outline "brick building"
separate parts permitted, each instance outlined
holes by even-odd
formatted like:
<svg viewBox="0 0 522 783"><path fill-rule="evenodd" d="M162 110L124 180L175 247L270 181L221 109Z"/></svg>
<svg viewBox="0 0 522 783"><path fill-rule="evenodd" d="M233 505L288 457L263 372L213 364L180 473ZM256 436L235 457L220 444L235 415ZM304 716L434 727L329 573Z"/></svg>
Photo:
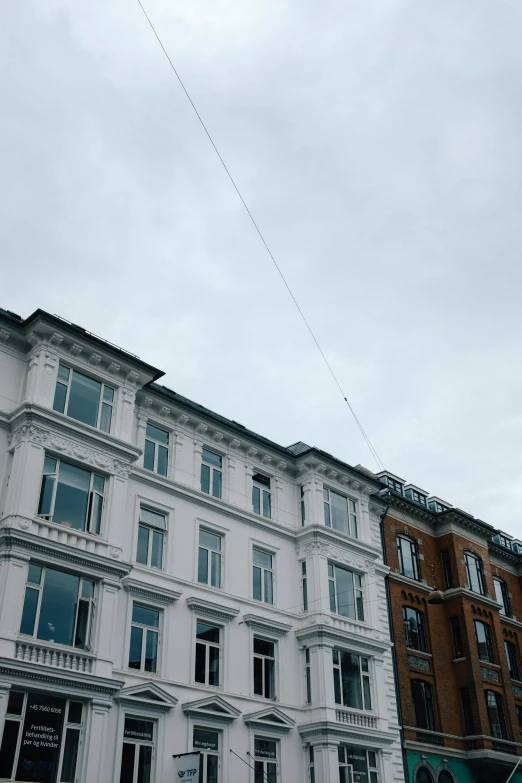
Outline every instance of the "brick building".
<svg viewBox="0 0 522 783"><path fill-rule="evenodd" d="M522 672L519 647L522 636L522 545L483 522L389 473L382 473L379 478L388 486L382 495L389 505L384 518L383 533L386 561L390 568L389 586L408 783L505 783L522 753ZM439 604L428 602L434 587L442 591ZM522 764L511 781L522 782Z"/></svg>

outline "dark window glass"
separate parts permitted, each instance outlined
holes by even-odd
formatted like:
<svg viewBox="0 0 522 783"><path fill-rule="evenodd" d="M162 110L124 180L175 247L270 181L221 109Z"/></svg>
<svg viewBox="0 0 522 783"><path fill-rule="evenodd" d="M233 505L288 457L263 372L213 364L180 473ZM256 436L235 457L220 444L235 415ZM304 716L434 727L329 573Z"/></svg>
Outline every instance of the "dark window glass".
<svg viewBox="0 0 522 783"><path fill-rule="evenodd" d="M445 589L453 588L453 579L451 567L450 557L449 550L442 550L441 553L442 570L443 570L444 585Z"/></svg>
<svg viewBox="0 0 522 783"><path fill-rule="evenodd" d="M65 410L65 406L67 391L67 385L57 382L55 390L55 393L53 405L53 409L63 414Z"/></svg>
<svg viewBox="0 0 522 783"><path fill-rule="evenodd" d="M502 607L499 611L501 615L511 616L511 604L509 595L506 583L502 580L494 579L495 596L498 603L500 603Z"/></svg>
<svg viewBox="0 0 522 783"><path fill-rule="evenodd" d="M438 782L436 783L454 783L454 779L448 772L444 771L443 771L439 773Z"/></svg>
<svg viewBox="0 0 522 783"><path fill-rule="evenodd" d="M495 661L493 645L492 639L491 628L488 624L475 620L474 623L479 660L486 662L494 663Z"/></svg>
<svg viewBox="0 0 522 783"><path fill-rule="evenodd" d="M151 471L154 471L155 445L152 441L147 440L145 441L144 458L144 468Z"/></svg>
<svg viewBox="0 0 522 783"><path fill-rule="evenodd" d="M417 544L409 540L399 536L397 539L397 546L399 558L399 563L400 573L412 579L419 580L419 570L418 559Z"/></svg>
<svg viewBox="0 0 522 783"><path fill-rule="evenodd" d="M68 728L66 734L61 775L61 783L74 783L75 777L79 744L80 734L80 730L76 729Z"/></svg>
<svg viewBox="0 0 522 783"><path fill-rule="evenodd" d="M422 766L417 772L416 776L415 783L433 783L433 779L431 775L427 769Z"/></svg>
<svg viewBox="0 0 522 783"><path fill-rule="evenodd" d="M466 735L473 735L475 734L469 687L460 688L461 699Z"/></svg>
<svg viewBox="0 0 522 783"><path fill-rule="evenodd" d="M520 681L520 672L517 649L515 644L506 640L504 642L506 654L510 675L511 678L515 680Z"/></svg>
<svg viewBox="0 0 522 783"><path fill-rule="evenodd" d="M411 680L411 692L414 705L416 726L422 729L435 730L435 719L432 689L430 684L422 680Z"/></svg>
<svg viewBox="0 0 522 783"><path fill-rule="evenodd" d="M15 721L5 720L2 742L0 749L0 778L4 778L11 779L12 775L17 745L18 736L21 724L19 721Z"/></svg>
<svg viewBox="0 0 522 783"><path fill-rule="evenodd" d="M143 637L143 629L132 625L131 630L129 658L129 667L139 669L141 668L141 660Z"/></svg>
<svg viewBox="0 0 522 783"><path fill-rule="evenodd" d="M163 541L163 534L157 531L153 531L152 534L151 562L151 567L161 569L162 567Z"/></svg>
<svg viewBox="0 0 522 783"><path fill-rule="evenodd" d="M210 466L203 464L201 466L201 490L205 493L210 494Z"/></svg>
<svg viewBox="0 0 522 783"><path fill-rule="evenodd" d="M150 783L152 756L152 747L148 745L140 745L139 752L138 766L137 783Z"/></svg>
<svg viewBox="0 0 522 783"><path fill-rule="evenodd" d="M69 723L81 724L82 720L83 710L83 706L81 702L73 702L69 702L68 719Z"/></svg>
<svg viewBox="0 0 522 783"><path fill-rule="evenodd" d="M10 690L9 694L7 710L7 715L22 715L24 699L24 692Z"/></svg>
<svg viewBox="0 0 522 783"><path fill-rule="evenodd" d="M74 633L80 578L65 572L46 568L45 579L39 617L37 637L40 639L66 645L72 645Z"/></svg>
<svg viewBox="0 0 522 783"><path fill-rule="evenodd" d="M68 416L91 426L96 426L101 390L101 383L78 372L74 371L72 376L67 411Z"/></svg>
<svg viewBox="0 0 522 783"><path fill-rule="evenodd" d="M147 631L145 654L145 671L156 672L157 658L158 633L154 631Z"/></svg>
<svg viewBox="0 0 522 783"><path fill-rule="evenodd" d="M157 473L163 476L167 476L168 454L168 449L160 445L158 447L157 469Z"/></svg>
<svg viewBox="0 0 522 783"><path fill-rule="evenodd" d="M468 584L468 588L474 592L484 595L485 593L485 587L483 574L482 561L470 553L465 553L465 559Z"/></svg>
<svg viewBox="0 0 522 783"><path fill-rule="evenodd" d="M26 589L21 624L20 629L20 633L33 636L34 634L35 621L38 603L39 591L28 586Z"/></svg>
<svg viewBox="0 0 522 783"><path fill-rule="evenodd" d="M507 739L507 735L502 698L500 694L496 692L487 690L485 693L486 703L490 725L491 732L491 736L501 739Z"/></svg>
<svg viewBox="0 0 522 783"><path fill-rule="evenodd" d="M403 607L403 616L404 622L406 643L407 647L420 651L427 651L426 639L423 613L411 607Z"/></svg>
<svg viewBox="0 0 522 783"><path fill-rule="evenodd" d="M459 618L455 616L450 618L450 624L453 642L455 658L460 658L464 655L461 635Z"/></svg>
<svg viewBox="0 0 522 783"><path fill-rule="evenodd" d="M67 523L70 527L85 531L91 475L88 471L65 462L60 463L59 477L54 506L53 521L58 524Z"/></svg>
<svg viewBox="0 0 522 783"><path fill-rule="evenodd" d="M133 744L124 742L122 750L122 758L120 779L120 783L134 783L134 763L137 746Z"/></svg>
<svg viewBox="0 0 522 783"><path fill-rule="evenodd" d="M149 540L150 531L149 528L141 525L139 525L138 535L137 554L136 558L137 562L146 565L148 560Z"/></svg>

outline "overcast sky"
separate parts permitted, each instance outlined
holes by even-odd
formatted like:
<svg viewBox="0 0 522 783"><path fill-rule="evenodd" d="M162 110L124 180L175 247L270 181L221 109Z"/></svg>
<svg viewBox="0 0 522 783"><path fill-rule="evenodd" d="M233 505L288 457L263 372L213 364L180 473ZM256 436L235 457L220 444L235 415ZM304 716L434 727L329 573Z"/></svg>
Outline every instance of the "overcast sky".
<svg viewBox="0 0 522 783"><path fill-rule="evenodd" d="M142 0L384 464L389 470L512 534L522 536L521 208L522 204L522 4L518 0ZM0 31L0 268L0 305L25 317L39 307L60 315L137 354L166 371L165 385L285 445L301 439L353 464L377 467L135 0L18 0L3 4Z"/></svg>

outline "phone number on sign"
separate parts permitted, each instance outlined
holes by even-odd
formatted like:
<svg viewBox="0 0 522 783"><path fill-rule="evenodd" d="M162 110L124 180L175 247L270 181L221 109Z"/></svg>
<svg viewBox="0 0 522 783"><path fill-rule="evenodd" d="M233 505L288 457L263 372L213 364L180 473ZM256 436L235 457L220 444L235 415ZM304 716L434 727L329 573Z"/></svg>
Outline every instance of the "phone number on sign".
<svg viewBox="0 0 522 783"><path fill-rule="evenodd" d="M43 705L31 705L31 708L34 710L46 712L51 713L56 713L61 714L62 712L62 708L50 707Z"/></svg>

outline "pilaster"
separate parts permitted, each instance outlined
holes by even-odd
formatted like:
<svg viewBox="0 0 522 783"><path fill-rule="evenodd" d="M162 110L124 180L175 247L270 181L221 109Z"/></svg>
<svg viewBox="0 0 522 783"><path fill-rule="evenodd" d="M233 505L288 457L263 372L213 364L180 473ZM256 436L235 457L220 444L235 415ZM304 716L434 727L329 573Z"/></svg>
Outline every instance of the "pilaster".
<svg viewBox="0 0 522 783"><path fill-rule="evenodd" d="M0 657L14 657L14 649L20 626L21 617L24 598L28 564L30 559L28 555L21 552L10 551L2 553L0 560Z"/></svg>
<svg viewBox="0 0 522 783"><path fill-rule="evenodd" d="M110 701L93 699L91 703L90 718L90 725L87 760L85 770L85 783L112 783L112 774L106 758L106 742L108 723L108 713L112 705Z"/></svg>

